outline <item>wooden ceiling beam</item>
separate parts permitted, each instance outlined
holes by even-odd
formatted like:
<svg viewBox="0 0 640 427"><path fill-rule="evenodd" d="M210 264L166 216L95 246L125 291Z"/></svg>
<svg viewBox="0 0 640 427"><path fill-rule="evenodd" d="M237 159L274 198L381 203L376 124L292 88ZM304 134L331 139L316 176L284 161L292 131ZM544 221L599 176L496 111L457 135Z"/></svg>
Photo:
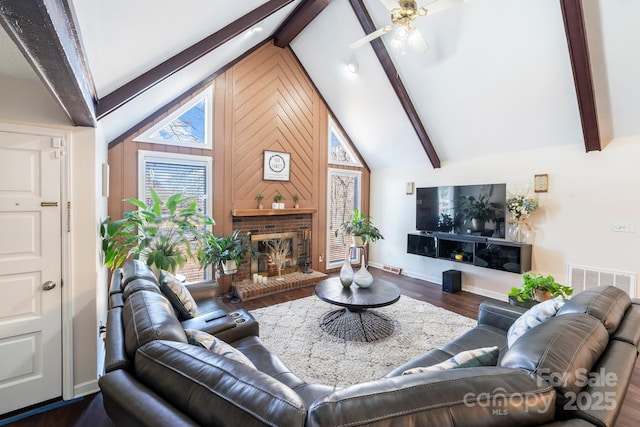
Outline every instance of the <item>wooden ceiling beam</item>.
<svg viewBox="0 0 640 427"><path fill-rule="evenodd" d="M441 164L438 156L416 110L404 85L401 80L388 52L385 47L381 39L378 38L371 41L371 45L387 76L417 135L430 161L434 168L440 168ZM352 7L365 33L368 34L376 30L375 25L367 10L362 0L349 0Z"/></svg>
<svg viewBox="0 0 640 427"><path fill-rule="evenodd" d="M284 48L288 46L306 27L309 23L315 19L322 10L331 3L332 0L303 0L293 13L287 19L274 34L274 43L276 47Z"/></svg>
<svg viewBox="0 0 640 427"><path fill-rule="evenodd" d="M101 119L135 97L146 91L170 76L181 70L245 31L249 29L292 2L294 0L270 0L262 5L213 34L181 52L168 59L162 63L98 100L97 109L97 118Z"/></svg>
<svg viewBox="0 0 640 427"><path fill-rule="evenodd" d="M581 0L560 0L565 30L573 74L586 152L602 150L600 138L596 105L586 32Z"/></svg>
<svg viewBox="0 0 640 427"><path fill-rule="evenodd" d="M91 77L87 70L86 63L77 34L74 20L66 0L0 0L0 24L14 41L45 86L74 125L93 127L96 123L94 108L95 98Z"/></svg>

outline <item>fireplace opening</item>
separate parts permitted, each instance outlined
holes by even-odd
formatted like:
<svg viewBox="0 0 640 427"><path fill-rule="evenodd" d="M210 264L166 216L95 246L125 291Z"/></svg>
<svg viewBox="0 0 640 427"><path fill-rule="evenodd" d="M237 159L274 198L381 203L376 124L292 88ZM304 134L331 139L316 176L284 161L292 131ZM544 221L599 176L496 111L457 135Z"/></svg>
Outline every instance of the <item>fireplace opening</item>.
<svg viewBox="0 0 640 427"><path fill-rule="evenodd" d="M298 259L298 232L288 232L284 233L258 234L251 236L251 243L253 247L260 254L257 259L252 259L251 264L251 274L256 273L269 276L274 276L278 274L278 269L276 264L268 247L265 242L277 239L283 239L289 244L289 252L284 261L284 265L282 269L283 274L289 273L297 271Z"/></svg>

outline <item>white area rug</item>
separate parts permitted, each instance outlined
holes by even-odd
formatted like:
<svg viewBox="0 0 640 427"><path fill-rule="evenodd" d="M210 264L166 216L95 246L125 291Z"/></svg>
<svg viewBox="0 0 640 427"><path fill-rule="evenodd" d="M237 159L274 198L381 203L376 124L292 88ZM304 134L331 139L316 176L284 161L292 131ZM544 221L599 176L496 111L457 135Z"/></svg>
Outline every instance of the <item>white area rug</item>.
<svg viewBox="0 0 640 427"><path fill-rule="evenodd" d="M321 317L328 311L339 308L319 300L316 295L251 311L260 324L260 337L268 348L272 351L298 376L307 382L341 387L377 379L399 365L433 348L439 347L477 325L477 321L403 295L397 303L390 306L376 309L395 320L395 329L392 335L380 341L369 343L345 341L323 332L319 325Z"/></svg>

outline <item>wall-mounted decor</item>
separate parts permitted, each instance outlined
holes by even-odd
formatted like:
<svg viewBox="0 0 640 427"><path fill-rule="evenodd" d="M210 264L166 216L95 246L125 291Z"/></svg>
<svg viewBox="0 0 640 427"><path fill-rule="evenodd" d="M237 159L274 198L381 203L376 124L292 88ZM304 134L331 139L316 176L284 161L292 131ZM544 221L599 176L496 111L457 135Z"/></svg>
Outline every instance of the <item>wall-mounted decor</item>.
<svg viewBox="0 0 640 427"><path fill-rule="evenodd" d="M548 174L538 174L534 175L534 190L536 193L541 192L547 192L548 190Z"/></svg>
<svg viewBox="0 0 640 427"><path fill-rule="evenodd" d="M290 169L290 153L280 152L265 150L264 153L263 180L289 181Z"/></svg>

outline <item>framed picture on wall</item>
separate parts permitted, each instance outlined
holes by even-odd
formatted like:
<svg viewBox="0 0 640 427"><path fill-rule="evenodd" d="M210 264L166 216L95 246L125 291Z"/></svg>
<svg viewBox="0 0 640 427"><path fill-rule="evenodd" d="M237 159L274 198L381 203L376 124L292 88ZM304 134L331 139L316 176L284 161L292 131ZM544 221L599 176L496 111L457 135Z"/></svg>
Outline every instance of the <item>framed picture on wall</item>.
<svg viewBox="0 0 640 427"><path fill-rule="evenodd" d="M290 153L265 150L264 153L263 180L286 181L290 181Z"/></svg>

